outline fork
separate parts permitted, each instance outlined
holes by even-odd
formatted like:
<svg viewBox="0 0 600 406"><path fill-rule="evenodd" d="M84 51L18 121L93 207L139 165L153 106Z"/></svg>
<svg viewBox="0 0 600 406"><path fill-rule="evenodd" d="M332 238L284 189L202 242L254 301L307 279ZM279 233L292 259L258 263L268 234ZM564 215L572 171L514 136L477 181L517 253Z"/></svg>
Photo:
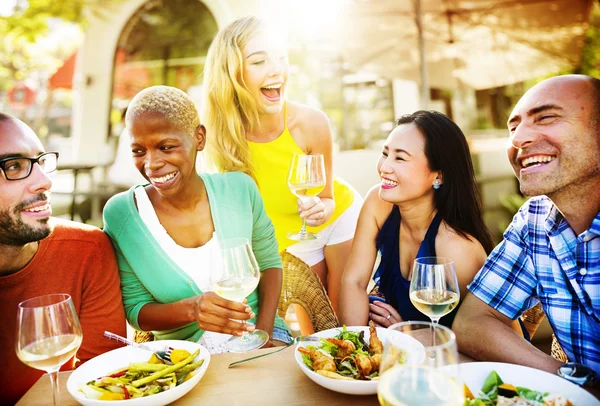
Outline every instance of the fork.
<svg viewBox="0 0 600 406"><path fill-rule="evenodd" d="M308 336L298 336L293 340L285 346L279 348L271 352L238 361L232 362L234 363L229 364L229 369L230 368L261 358L271 355L275 354L282 351L299 342L316 342L320 341L320 337Z"/></svg>
<svg viewBox="0 0 600 406"><path fill-rule="evenodd" d="M134 347L143 349L152 352L161 360L169 364L173 364L170 358L171 353L173 349L172 347L164 347L163 349L156 351L148 346L141 343L137 343L114 333L107 331L105 331L103 335L106 338L120 342Z"/></svg>

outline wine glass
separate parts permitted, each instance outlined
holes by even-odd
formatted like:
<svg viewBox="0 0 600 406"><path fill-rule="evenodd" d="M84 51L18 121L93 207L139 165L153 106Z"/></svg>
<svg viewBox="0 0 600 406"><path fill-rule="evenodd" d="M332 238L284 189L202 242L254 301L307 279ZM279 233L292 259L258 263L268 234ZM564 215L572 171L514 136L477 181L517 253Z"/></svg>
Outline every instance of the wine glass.
<svg viewBox="0 0 600 406"><path fill-rule="evenodd" d="M300 154L294 154L291 164L288 177L288 187L295 196L302 200L308 197L316 196L321 193L325 186L326 182L326 175L323 154L317 154L310 155ZM298 241L305 240L313 240L320 237L306 230L306 219L302 219L302 227L299 233L288 233L287 237L292 240Z"/></svg>
<svg viewBox="0 0 600 406"><path fill-rule="evenodd" d="M18 305L17 320L17 328L15 345L17 357L27 365L33 368L45 371L49 374L53 392L54 406L58 405L59 392L58 379L58 372L61 366L75 355L81 344L83 333L71 297L67 294L51 294L30 299L22 302Z"/></svg>
<svg viewBox="0 0 600 406"><path fill-rule="evenodd" d="M257 288L260 278L260 270L248 239L242 238L233 238L220 241L220 255L213 261L210 273L211 289L220 296L229 300L241 302ZM240 353L250 351L261 347L269 340L269 334L262 330L256 329L252 333L244 332L241 337L233 336L225 345L230 352Z"/></svg>
<svg viewBox="0 0 600 406"><path fill-rule="evenodd" d="M432 322L403 322L392 325L388 329L401 334L389 334L385 344L380 367L380 382L378 388L378 398L381 406L434 406L462 406L464 402L464 391L458 368L458 355L455 334L445 326L440 326L435 329L435 339L430 333ZM435 354L429 357L425 354Z"/></svg>
<svg viewBox="0 0 600 406"><path fill-rule="evenodd" d="M458 305L460 297L460 291L453 260L442 257L422 257L415 259L411 278L410 289L410 300L415 307L430 318L435 328L438 324L440 318L449 313Z"/></svg>

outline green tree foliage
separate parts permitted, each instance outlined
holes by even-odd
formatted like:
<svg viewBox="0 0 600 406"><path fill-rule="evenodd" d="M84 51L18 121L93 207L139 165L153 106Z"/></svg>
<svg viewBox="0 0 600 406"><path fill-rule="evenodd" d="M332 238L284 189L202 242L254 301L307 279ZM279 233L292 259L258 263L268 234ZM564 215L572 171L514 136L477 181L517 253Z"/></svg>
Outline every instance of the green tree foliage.
<svg viewBox="0 0 600 406"><path fill-rule="evenodd" d="M49 22L53 19L80 24L85 24L87 16L101 16L112 7L123 0L18 0L12 14L8 16L0 18L0 35L10 35L16 37L24 37L30 42L34 42L41 36L48 32Z"/></svg>
<svg viewBox="0 0 600 406"><path fill-rule="evenodd" d="M595 2L591 13L589 25L590 25L586 34L586 40L583 51L581 67L578 73L584 74L598 78L600 78L600 5Z"/></svg>
<svg viewBox="0 0 600 406"><path fill-rule="evenodd" d="M67 49L69 41L65 41L65 46L58 45L53 49L39 45L39 40L49 34L52 26L56 26L61 22L73 23L84 26L89 16L101 17L121 0L18 0L11 15L0 17L0 90L5 90L11 87L13 83L31 77L32 73L45 71L50 73L58 68L62 60L68 57L72 49Z"/></svg>

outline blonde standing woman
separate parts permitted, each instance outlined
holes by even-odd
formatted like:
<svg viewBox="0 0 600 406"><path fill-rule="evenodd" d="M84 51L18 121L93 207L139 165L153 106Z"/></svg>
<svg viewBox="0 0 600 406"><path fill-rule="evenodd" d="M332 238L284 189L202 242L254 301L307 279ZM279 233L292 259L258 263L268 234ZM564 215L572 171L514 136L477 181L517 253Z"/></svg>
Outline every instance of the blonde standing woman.
<svg viewBox="0 0 600 406"><path fill-rule="evenodd" d="M332 163L332 134L328 119L322 111L286 100L286 92L289 75L289 66L285 47L277 33L270 33L262 21L254 17L246 17L234 21L218 33L209 50L204 71L204 90L205 94L203 118L209 134L208 161L220 172L240 171L248 174L256 181L264 201L267 213L274 223L280 251L286 250L306 262L321 279L326 287L334 309L336 309L343 270L350 251L362 199L351 187L333 176ZM299 200L287 188L287 176L292 157L295 153L306 154L323 154L325 163L327 183L322 193L315 197ZM301 219L305 218L310 231L318 233L319 239L295 243L287 238L288 232L298 231ZM309 332L310 328L300 316L302 332Z"/></svg>

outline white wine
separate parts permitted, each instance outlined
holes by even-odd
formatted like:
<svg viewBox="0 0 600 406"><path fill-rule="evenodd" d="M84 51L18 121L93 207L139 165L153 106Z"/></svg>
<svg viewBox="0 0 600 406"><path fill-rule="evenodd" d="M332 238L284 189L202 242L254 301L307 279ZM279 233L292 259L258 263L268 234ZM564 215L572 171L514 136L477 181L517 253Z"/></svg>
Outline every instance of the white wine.
<svg viewBox="0 0 600 406"><path fill-rule="evenodd" d="M31 367L39 370L50 371L56 370L74 356L82 342L82 336L73 334L65 334L56 336L48 337L30 344L20 350L17 355L22 362Z"/></svg>
<svg viewBox="0 0 600 406"><path fill-rule="evenodd" d="M322 192L324 188L325 184L323 183L304 183L302 184L289 184L289 189L290 187L291 192L299 198L316 196Z"/></svg>
<svg viewBox="0 0 600 406"><path fill-rule="evenodd" d="M422 366L410 366L398 365L382 374L378 388L378 399L381 406L462 406L464 402L464 394L462 386L452 377L438 370Z"/></svg>
<svg viewBox="0 0 600 406"><path fill-rule="evenodd" d="M241 302L250 294L255 290L259 282L259 278L249 276L245 277L237 277L216 282L211 289L220 296L226 299L234 301Z"/></svg>
<svg viewBox="0 0 600 406"><path fill-rule="evenodd" d="M438 318L450 313L458 304L459 300L459 296L456 292L430 289L422 289L424 290L412 291L410 294L411 301L418 310L431 318Z"/></svg>

